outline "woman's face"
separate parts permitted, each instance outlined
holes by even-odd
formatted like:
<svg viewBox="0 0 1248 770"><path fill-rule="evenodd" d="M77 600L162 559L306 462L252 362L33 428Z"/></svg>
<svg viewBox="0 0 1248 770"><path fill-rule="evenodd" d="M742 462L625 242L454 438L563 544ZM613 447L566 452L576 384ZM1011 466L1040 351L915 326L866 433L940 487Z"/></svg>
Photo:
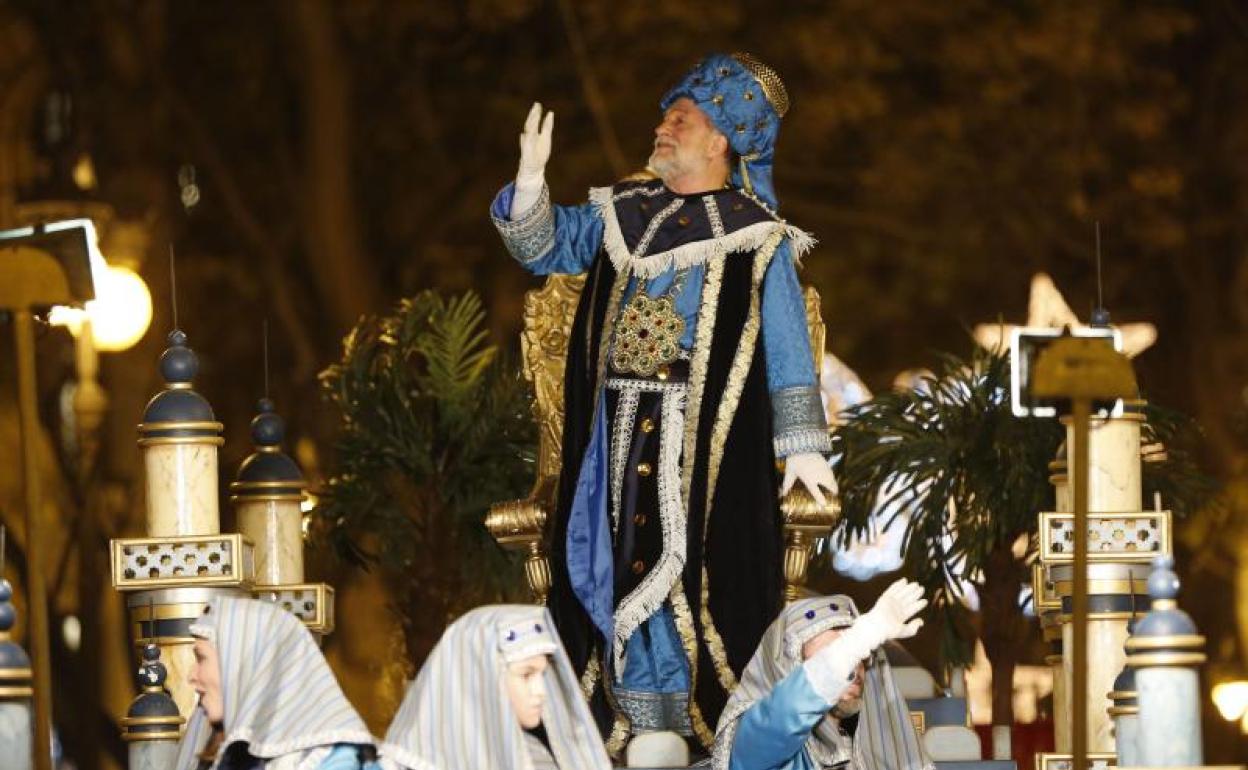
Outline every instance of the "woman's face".
<svg viewBox="0 0 1248 770"><path fill-rule="evenodd" d="M224 718L224 708L218 652L214 644L206 639L195 639L194 648L195 662L188 677L188 681L199 696L199 707L203 709L209 721L214 724L219 724Z"/></svg>
<svg viewBox="0 0 1248 770"><path fill-rule="evenodd" d="M549 662L548 655L537 655L516 662L510 663L504 676L508 696L522 728L529 729L537 727L542 722L542 711L546 695L544 678Z"/></svg>

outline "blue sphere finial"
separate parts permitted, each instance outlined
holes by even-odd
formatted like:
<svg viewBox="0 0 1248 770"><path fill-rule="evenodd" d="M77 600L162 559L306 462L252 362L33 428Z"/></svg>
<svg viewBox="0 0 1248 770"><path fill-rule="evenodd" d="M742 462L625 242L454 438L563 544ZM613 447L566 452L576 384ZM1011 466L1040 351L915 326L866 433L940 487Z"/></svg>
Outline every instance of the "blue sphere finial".
<svg viewBox="0 0 1248 770"><path fill-rule="evenodd" d="M169 347L162 353L159 364L161 373L166 382L170 384L181 383L190 383L198 372L198 359L194 351L187 347L187 335L180 330L176 329L168 335Z"/></svg>
<svg viewBox="0 0 1248 770"><path fill-rule="evenodd" d="M8 580L0 578L0 632L7 632L11 630L16 623L17 615L16 610L11 601L13 594L12 587Z"/></svg>
<svg viewBox="0 0 1248 770"><path fill-rule="evenodd" d="M1179 577L1173 572L1174 562L1173 557L1168 555L1161 555L1153 560L1153 570L1148 578L1147 585L1149 596L1154 600L1173 600L1177 597L1180 586Z"/></svg>
<svg viewBox="0 0 1248 770"><path fill-rule="evenodd" d="M163 687L169 673L160 658L160 648L154 643L149 643L144 646L142 653L143 662L137 673L137 679L141 688L153 687L158 688Z"/></svg>
<svg viewBox="0 0 1248 770"><path fill-rule="evenodd" d="M275 406L269 398L262 398L257 405L259 413L253 420L251 426L251 433L254 443L259 446L273 447L281 444L284 438L284 421L275 411Z"/></svg>

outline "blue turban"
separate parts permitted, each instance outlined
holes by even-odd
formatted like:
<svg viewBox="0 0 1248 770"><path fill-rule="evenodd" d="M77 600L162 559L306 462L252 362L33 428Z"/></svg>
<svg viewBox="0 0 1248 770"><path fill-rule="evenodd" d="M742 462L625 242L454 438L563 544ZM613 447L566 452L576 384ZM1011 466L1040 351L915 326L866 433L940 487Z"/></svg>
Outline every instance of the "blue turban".
<svg viewBox="0 0 1248 770"><path fill-rule="evenodd" d="M711 54L692 68L662 99L660 107L665 111L682 96L691 99L709 118L713 124L728 140L730 147L741 160L732 171L731 184L751 192L773 209L778 206L773 185L774 151L781 119L788 110L788 96L778 74L749 54Z"/></svg>

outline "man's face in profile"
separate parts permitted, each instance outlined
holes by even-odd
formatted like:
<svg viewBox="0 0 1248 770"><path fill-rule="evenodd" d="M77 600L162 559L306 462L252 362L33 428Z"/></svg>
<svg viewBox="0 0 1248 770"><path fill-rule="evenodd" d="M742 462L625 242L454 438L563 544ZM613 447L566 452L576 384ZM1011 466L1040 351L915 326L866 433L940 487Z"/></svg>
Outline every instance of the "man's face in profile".
<svg viewBox="0 0 1248 770"><path fill-rule="evenodd" d="M683 97L670 104L655 132L654 150L648 161L648 166L664 180L702 172L718 159L722 159L727 149L727 141L714 126L707 115L689 98Z"/></svg>

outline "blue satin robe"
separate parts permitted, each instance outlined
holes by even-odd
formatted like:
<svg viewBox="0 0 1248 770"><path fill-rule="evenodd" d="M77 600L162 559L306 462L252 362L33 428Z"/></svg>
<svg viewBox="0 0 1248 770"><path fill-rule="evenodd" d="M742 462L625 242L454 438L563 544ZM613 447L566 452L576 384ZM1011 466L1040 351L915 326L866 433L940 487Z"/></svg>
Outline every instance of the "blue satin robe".
<svg viewBox="0 0 1248 770"><path fill-rule="evenodd" d="M772 689L768 696L753 704L740 719L730 755L729 770L819 770L804 747L814 730L832 707L812 686L804 667L798 666Z"/></svg>

